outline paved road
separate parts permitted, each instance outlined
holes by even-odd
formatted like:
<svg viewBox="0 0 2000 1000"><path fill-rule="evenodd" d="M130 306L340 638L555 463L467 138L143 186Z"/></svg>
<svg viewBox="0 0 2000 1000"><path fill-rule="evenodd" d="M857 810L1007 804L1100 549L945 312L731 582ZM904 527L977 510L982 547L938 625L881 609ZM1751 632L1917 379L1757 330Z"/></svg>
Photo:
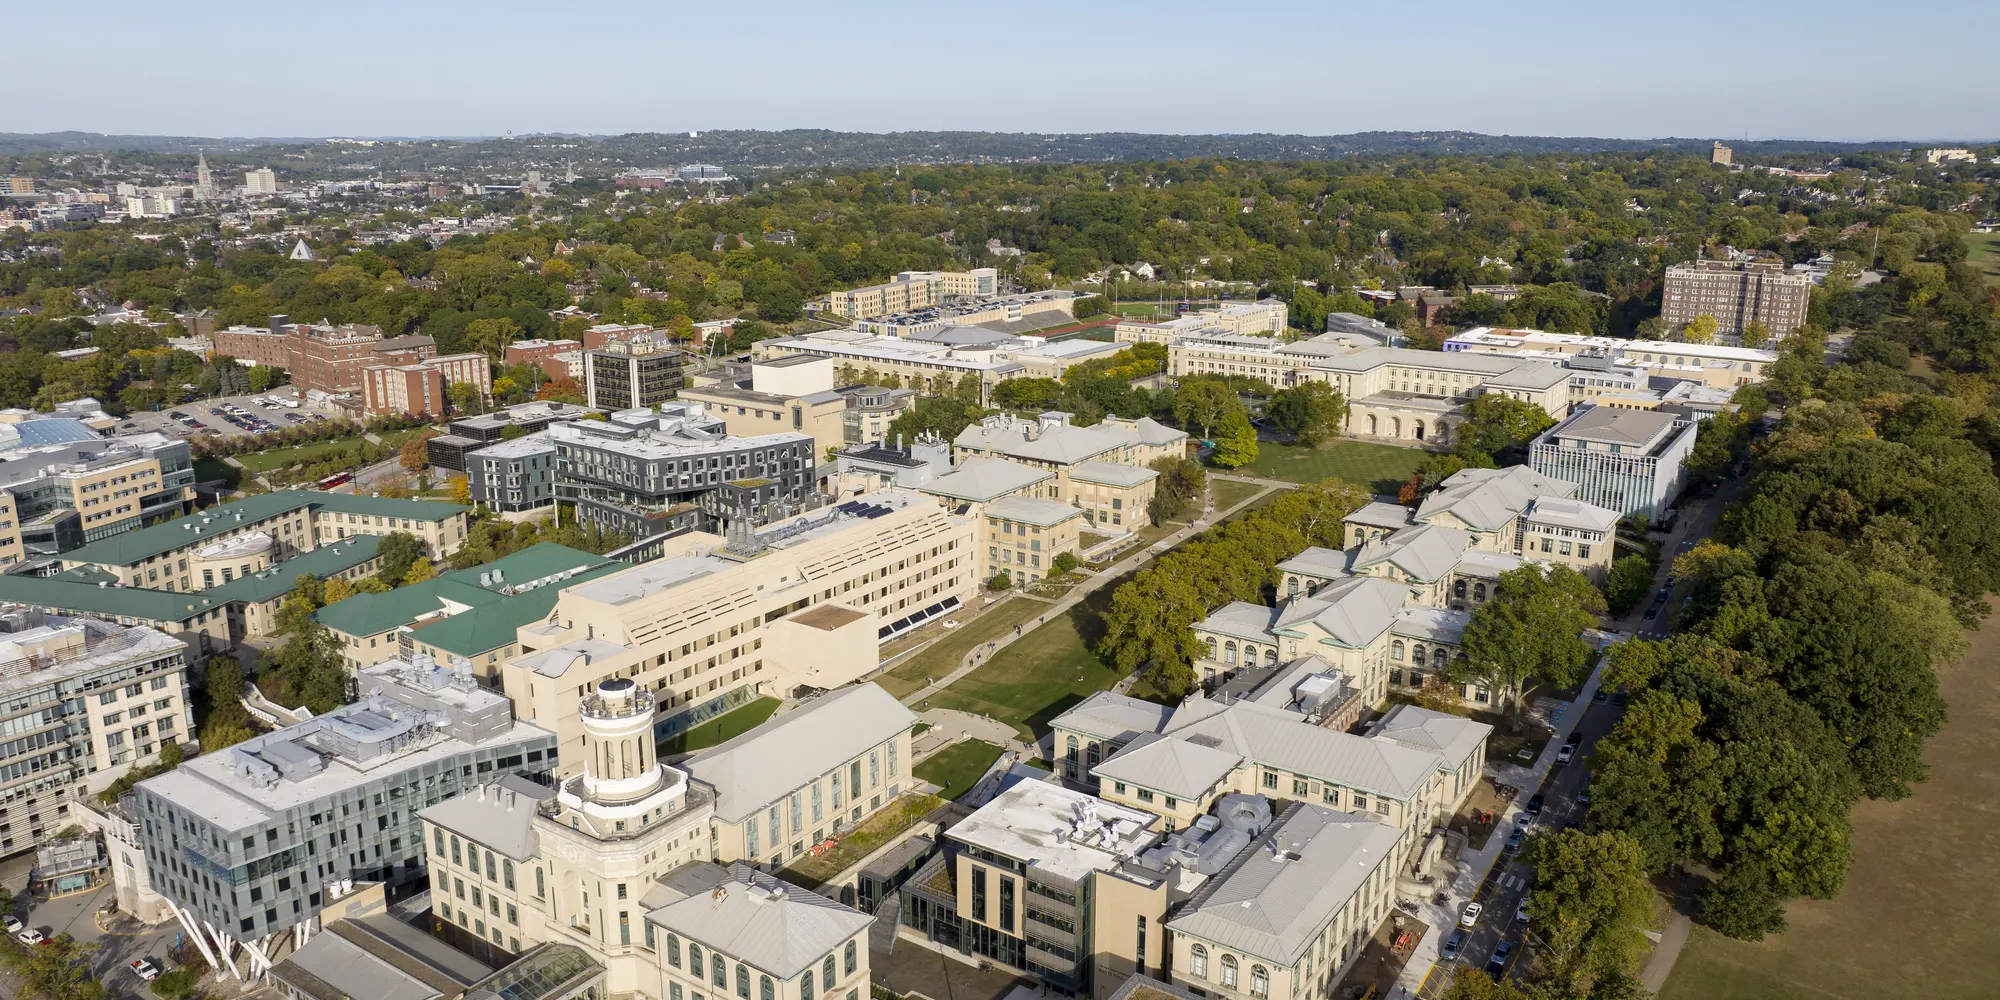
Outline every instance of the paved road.
<svg viewBox="0 0 2000 1000"><path fill-rule="evenodd" d="M901 699L905 705L917 705L949 686L995 656L999 651L1046 622L1068 611L1096 591L1139 567L1145 562L1263 497L1278 486L1270 486L1222 511L1207 510L1202 516L1184 528L1142 549L1137 550L1109 568L1092 574L1057 600L1050 603L1046 612L1029 621L1024 621L1013 630L969 651L955 670ZM1293 488L1297 484L1283 483L1282 488Z"/></svg>

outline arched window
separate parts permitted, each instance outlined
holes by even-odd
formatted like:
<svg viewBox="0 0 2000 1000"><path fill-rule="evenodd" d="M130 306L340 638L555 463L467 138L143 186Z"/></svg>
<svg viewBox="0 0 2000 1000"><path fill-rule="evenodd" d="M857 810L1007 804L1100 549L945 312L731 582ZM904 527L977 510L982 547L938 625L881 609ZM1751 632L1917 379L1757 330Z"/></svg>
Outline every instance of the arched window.
<svg viewBox="0 0 2000 1000"><path fill-rule="evenodd" d="M759 991L759 996L760 1000L775 1000L775 995L774 982L768 975L760 976Z"/></svg>
<svg viewBox="0 0 2000 1000"><path fill-rule="evenodd" d="M1224 648L1225 652L1224 659L1226 663L1233 664L1237 662L1237 644L1233 641L1226 643Z"/></svg>
<svg viewBox="0 0 2000 1000"><path fill-rule="evenodd" d="M1399 662L1404 660L1405 656L1404 643L1400 640L1396 640L1392 642L1391 651L1391 659Z"/></svg>
<svg viewBox="0 0 2000 1000"><path fill-rule="evenodd" d="M1455 581L1453 588L1453 592L1455 597L1463 598L1466 596L1467 588L1466 583L1463 579Z"/></svg>
<svg viewBox="0 0 2000 1000"><path fill-rule="evenodd" d="M667 953L669 965L676 968L681 967L681 945L677 935L669 934L667 938Z"/></svg>
<svg viewBox="0 0 2000 1000"><path fill-rule="evenodd" d="M1433 649L1433 664L1441 669L1450 662L1451 656L1450 650L1444 647L1440 646Z"/></svg>
<svg viewBox="0 0 2000 1000"><path fill-rule="evenodd" d="M688 949L689 968L692 975L699 981L704 977L703 951L699 945L690 943Z"/></svg>
<svg viewBox="0 0 2000 1000"><path fill-rule="evenodd" d="M1287 578L1287 596L1295 596L1298 594L1300 585L1297 576L1292 576Z"/></svg>
<svg viewBox="0 0 2000 1000"><path fill-rule="evenodd" d="M1253 996L1260 997L1268 997L1269 989L1269 973L1263 965L1253 965L1250 983L1250 991Z"/></svg>
<svg viewBox="0 0 2000 1000"><path fill-rule="evenodd" d="M1206 979L1208 974L1208 956L1206 948L1199 943L1191 945L1190 958L1191 974L1196 977Z"/></svg>
<svg viewBox="0 0 2000 1000"><path fill-rule="evenodd" d="M1266 665L1275 665L1278 659L1276 650L1274 648L1265 650L1264 658Z"/></svg>
<svg viewBox="0 0 2000 1000"><path fill-rule="evenodd" d="M739 962L735 967L735 987L737 996L745 1000L749 1000L751 992L749 971L745 965Z"/></svg>
<svg viewBox="0 0 2000 1000"><path fill-rule="evenodd" d="M829 953L822 962L821 979L824 987L830 989L836 981L836 972L835 957Z"/></svg>
<svg viewBox="0 0 2000 1000"><path fill-rule="evenodd" d="M1077 759L1079 745L1077 737L1073 736L1067 737L1066 744L1066 753L1067 759L1073 762Z"/></svg>
<svg viewBox="0 0 2000 1000"><path fill-rule="evenodd" d="M1373 414L1368 415L1368 434L1371 436L1378 436L1378 418Z"/></svg>
<svg viewBox="0 0 2000 1000"><path fill-rule="evenodd" d="M1484 601L1487 597L1487 588L1485 583L1476 583L1474 589L1474 599L1477 601Z"/></svg>
<svg viewBox="0 0 2000 1000"><path fill-rule="evenodd" d="M1225 953L1220 959L1221 979L1221 985L1226 988L1234 989L1237 985L1238 974L1238 963L1233 955Z"/></svg>
<svg viewBox="0 0 2000 1000"><path fill-rule="evenodd" d="M857 970L858 965L857 952L857 943L853 940L849 940L846 945L844 951L844 974L853 975Z"/></svg>
<svg viewBox="0 0 2000 1000"><path fill-rule="evenodd" d="M1212 637L1206 637L1205 641L1207 648L1207 658L1212 660L1216 658L1216 640Z"/></svg>
<svg viewBox="0 0 2000 1000"><path fill-rule="evenodd" d="M813 971L809 968L802 973L800 996L802 1000L813 1000L814 994L814 980Z"/></svg>
<svg viewBox="0 0 2000 1000"><path fill-rule="evenodd" d="M1426 664L1426 655L1425 648L1420 644L1415 644L1412 649L1412 662L1417 666L1422 666Z"/></svg>

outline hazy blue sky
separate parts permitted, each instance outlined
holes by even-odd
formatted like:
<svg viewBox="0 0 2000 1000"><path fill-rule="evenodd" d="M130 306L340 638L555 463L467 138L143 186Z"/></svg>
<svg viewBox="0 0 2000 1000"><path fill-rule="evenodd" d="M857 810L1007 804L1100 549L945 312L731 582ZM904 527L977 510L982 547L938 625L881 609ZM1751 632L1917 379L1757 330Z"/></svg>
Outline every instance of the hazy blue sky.
<svg viewBox="0 0 2000 1000"><path fill-rule="evenodd" d="M1342 133L1369 130L1461 129L1492 133L1653 137L1991 138L2000 134L1999 4L1987 0L1603 2L1231 3L1008 0L982 4L894 2L516 2L221 0L164 7L114 0L81 8L31 3L12 13L0 131L62 130L189 135L435 135L811 127L864 131L912 130Z"/></svg>

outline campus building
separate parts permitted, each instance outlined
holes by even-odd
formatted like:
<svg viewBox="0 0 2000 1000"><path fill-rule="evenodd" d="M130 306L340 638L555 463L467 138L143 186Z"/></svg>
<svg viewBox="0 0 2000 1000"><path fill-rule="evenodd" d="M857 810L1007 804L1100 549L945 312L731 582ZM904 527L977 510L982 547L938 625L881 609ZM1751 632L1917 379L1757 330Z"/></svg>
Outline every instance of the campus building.
<svg viewBox="0 0 2000 1000"><path fill-rule="evenodd" d="M829 314L849 318L865 318L912 311L945 304L949 299L993 296L999 293L998 273L994 268L979 268L964 272L936 271L927 272L913 271L898 273L890 282L832 293L823 307Z"/></svg>
<svg viewBox="0 0 2000 1000"><path fill-rule="evenodd" d="M250 977L272 964L262 941L315 919L320 910L355 881L382 882L393 899L423 886L425 853L419 811L509 773L538 775L557 767L553 734L514 719L506 697L481 689L470 676L421 660L389 662L360 673L360 700L322 716L198 757L135 786L130 812L138 824L154 890L164 897L185 933L210 955L240 943L249 954Z"/></svg>
<svg viewBox="0 0 2000 1000"><path fill-rule="evenodd" d="M924 395L940 396L954 393L968 379L978 386L980 405L990 405L992 390L1000 381L1028 374L1027 364L988 345L960 348L944 342L876 336L851 330L830 330L800 336L762 340L752 345L752 358L758 361L801 355L833 359L837 372L850 371L856 383L882 382L893 376L901 385Z"/></svg>
<svg viewBox="0 0 2000 1000"><path fill-rule="evenodd" d="M730 437L700 403L672 403L655 410L639 409L614 413L608 421L578 421L555 424L545 432L555 451L555 498L575 505L578 521L636 539L668 534L702 523L696 502L702 495L733 483L764 487L766 519L806 510L816 502L816 449L812 438L798 431L782 430L749 437Z"/></svg>
<svg viewBox="0 0 2000 1000"><path fill-rule="evenodd" d="M454 419L446 427L447 434L427 439L428 461L433 466L457 472L467 472L464 454L501 441L537 433L558 422L581 419L603 413L595 409L558 401L533 401L500 408L488 413Z"/></svg>
<svg viewBox="0 0 2000 1000"><path fill-rule="evenodd" d="M181 641L145 626L123 626L88 618L62 618L14 608L0 614L0 689L9 716L0 726L6 737L0 748L0 855L11 855L34 848L80 817L79 800L108 786L135 767L154 762L165 743L191 740L194 719L189 695L187 648Z"/></svg>
<svg viewBox="0 0 2000 1000"><path fill-rule="evenodd" d="M610 411L655 407L675 399L683 386L684 355L675 350L637 351L632 344L614 342L603 348L583 353L582 377L588 405Z"/></svg>
<svg viewBox="0 0 2000 1000"><path fill-rule="evenodd" d="M517 702L523 717L558 733L572 753L581 739L575 701L602 679L630 676L653 693L657 701L656 736L664 740L760 696L839 688L878 669L878 644L960 606L977 593L976 526L917 494L888 489L844 504L721 537L693 532L665 539L660 558L564 588L543 620L517 629L521 653L500 662L501 689Z"/></svg>
<svg viewBox="0 0 2000 1000"><path fill-rule="evenodd" d="M465 353L433 357L403 364L371 364L362 369L362 408L370 414L442 417L452 407L449 389L455 385L472 386L480 400L490 399L492 393L491 360L482 353Z"/></svg>
<svg viewBox="0 0 2000 1000"><path fill-rule="evenodd" d="M962 470L975 458L1003 459L1015 465L1048 473L1053 478L1032 495L1065 503L1084 512L1087 524L1114 534L1150 524L1149 506L1157 485L1158 473L1148 467L1161 458L1185 456L1188 434L1143 417L1133 420L1110 416L1090 427L1074 426L1068 413L1050 410L1031 420L1006 414L991 415L965 428L953 441L954 458Z"/></svg>
<svg viewBox="0 0 2000 1000"><path fill-rule="evenodd" d="M1663 517L1686 483L1685 464L1697 437L1697 423L1674 412L1595 406L1584 408L1539 436L1530 447L1530 464L1537 474L1576 485L1575 498L1628 516L1644 516L1655 521Z"/></svg>
<svg viewBox="0 0 2000 1000"><path fill-rule="evenodd" d="M681 389L679 399L704 404L707 413L722 421L731 437L749 437L785 430L807 434L814 440L816 456L825 460L842 447L883 442L889 423L915 405L915 390L871 385L836 385L834 360L805 354L752 362L748 378L696 379L697 385Z"/></svg>
<svg viewBox="0 0 2000 1000"><path fill-rule="evenodd" d="M1762 323L1771 337L1785 337L1806 322L1814 282L1808 275L1788 273L1782 261L1724 261L1703 259L1666 268L1661 317L1672 329L1680 329L1704 314L1717 320L1717 336L1739 340L1751 323Z"/></svg>
<svg viewBox="0 0 2000 1000"><path fill-rule="evenodd" d="M194 474L188 443L152 432L106 438L81 414L48 416L22 411L0 411L0 564L43 559L185 512L191 505Z"/></svg>
<svg viewBox="0 0 2000 1000"><path fill-rule="evenodd" d="M334 395L362 392L364 370L375 365L399 366L416 364L437 355L434 339L421 335L385 338L378 327L362 324L330 325L292 322L287 315L273 315L265 328L235 326L212 332L215 353L255 365L266 365L283 369L300 392L318 391Z"/></svg>
<svg viewBox="0 0 2000 1000"><path fill-rule="evenodd" d="M1477 552L1496 553L1569 566L1601 586L1615 557L1615 527L1620 513L1576 499L1577 484L1546 476L1524 465L1502 469L1464 469L1445 480L1416 507L1374 501L1349 515L1344 525L1350 551L1358 552L1371 542L1418 537L1405 529L1426 525L1466 532L1468 544L1458 552L1455 575L1470 573L1488 580L1520 564L1490 559L1484 567L1466 563L1465 557ZM1280 563L1281 592L1287 596L1310 591L1338 577L1326 569L1346 570L1350 564L1345 554L1310 548L1307 553L1325 553L1319 572L1307 567L1291 573ZM1431 604L1464 610L1487 599L1484 585L1468 592L1463 579L1452 582L1449 594L1432 594ZM1377 552L1414 552L1413 543L1398 541Z"/></svg>
<svg viewBox="0 0 2000 1000"><path fill-rule="evenodd" d="M1757 347L1642 340L1480 327L1456 334L1441 345L1443 352L1469 352L1558 361L1575 368L1577 359L1594 356L1608 359L1612 365L1635 371L1646 378L1690 382L1710 388L1727 390L1762 380L1769 366L1778 359L1775 351Z"/></svg>
<svg viewBox="0 0 2000 1000"><path fill-rule="evenodd" d="M1170 345L1195 334L1220 336L1273 337L1284 335L1288 326L1288 304L1278 299L1266 299L1251 303L1234 303L1185 314L1164 322L1120 321L1114 329L1114 340L1120 343L1149 343Z"/></svg>

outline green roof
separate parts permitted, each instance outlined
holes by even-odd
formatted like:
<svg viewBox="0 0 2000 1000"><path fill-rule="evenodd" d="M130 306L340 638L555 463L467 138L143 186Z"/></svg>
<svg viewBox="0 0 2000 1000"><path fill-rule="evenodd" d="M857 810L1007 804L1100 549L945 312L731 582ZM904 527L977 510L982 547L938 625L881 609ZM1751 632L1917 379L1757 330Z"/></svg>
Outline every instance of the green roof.
<svg viewBox="0 0 2000 1000"><path fill-rule="evenodd" d="M302 490L279 490L204 509L192 515L120 534L61 555L66 562L126 566L180 548L198 539L189 528L207 521L240 516L247 522L263 521L303 507L334 512L371 516L394 517L431 522L441 521L470 509L456 504L424 500L396 499Z"/></svg>
<svg viewBox="0 0 2000 1000"><path fill-rule="evenodd" d="M564 587L545 585L493 603L423 624L414 631L413 641L432 646L443 652L472 658L515 642L518 628L545 619L554 606ZM624 563L612 562L578 574L569 582L579 583L626 569Z"/></svg>
<svg viewBox="0 0 2000 1000"><path fill-rule="evenodd" d="M208 595L178 593L140 588L106 586L69 580L18 575L0 575L0 600L37 606L53 610L166 622L181 622L197 614L221 607L223 603Z"/></svg>
<svg viewBox="0 0 2000 1000"><path fill-rule="evenodd" d="M401 587L384 594L359 594L316 611L316 618L331 629L355 636L374 635L415 623L418 618L442 610L446 600L470 608L454 617L464 617L491 606L512 602L522 596L559 593L561 586L546 585L513 596L501 591L568 570L624 565L590 553L546 541L478 567L448 572L425 582ZM518 625L500 625L501 618L486 618L486 630L505 629L490 637L499 640L477 651L482 652L513 641L513 631Z"/></svg>
<svg viewBox="0 0 2000 1000"><path fill-rule="evenodd" d="M358 535L329 543L289 560L282 561L268 569L201 592L205 596L224 602L240 601L250 603L258 603L282 597L293 589L298 575L308 575L325 579L373 559L376 555L381 538L374 535Z"/></svg>

